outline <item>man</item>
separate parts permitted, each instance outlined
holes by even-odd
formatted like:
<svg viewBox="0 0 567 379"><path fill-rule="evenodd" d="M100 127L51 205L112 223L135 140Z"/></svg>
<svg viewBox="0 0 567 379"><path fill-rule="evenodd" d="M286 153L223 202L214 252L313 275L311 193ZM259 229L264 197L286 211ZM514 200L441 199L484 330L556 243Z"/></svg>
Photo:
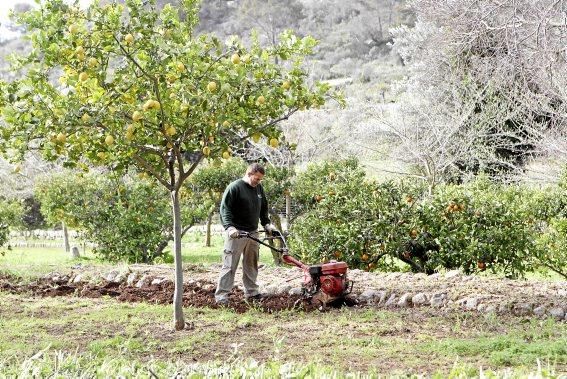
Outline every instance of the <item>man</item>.
<svg viewBox="0 0 567 379"><path fill-rule="evenodd" d="M228 296L233 287L235 274L241 254L243 258L243 281L246 298L260 299L261 295L256 281L258 273L259 243L248 238L239 238L239 231L249 232L257 237L259 220L268 234L276 229L270 222L268 215L268 205L261 182L265 174L265 168L256 162L248 166L245 176L229 184L224 192L220 207L220 214L221 222L225 230L225 241L223 255L223 263L215 294L215 299L218 304L228 304Z"/></svg>

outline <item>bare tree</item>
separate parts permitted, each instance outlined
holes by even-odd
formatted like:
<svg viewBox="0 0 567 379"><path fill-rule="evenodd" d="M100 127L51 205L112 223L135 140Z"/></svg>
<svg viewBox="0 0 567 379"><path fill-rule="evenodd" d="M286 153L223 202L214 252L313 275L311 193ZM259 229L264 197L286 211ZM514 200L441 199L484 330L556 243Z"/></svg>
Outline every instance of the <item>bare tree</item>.
<svg viewBox="0 0 567 379"><path fill-rule="evenodd" d="M485 171L501 177L521 172L533 157L552 156L562 165L566 163L565 143L549 143L565 140L567 129L567 22L565 0L544 0L537 2L522 0L507 2L492 0L461 0L451 1L415 0L411 2L419 20L413 28L404 26L393 29L394 46L401 55L410 72L409 77L401 83L406 92L406 106L386 115L383 120L398 142L401 150L433 182L446 178L456 171L463 173Z"/></svg>

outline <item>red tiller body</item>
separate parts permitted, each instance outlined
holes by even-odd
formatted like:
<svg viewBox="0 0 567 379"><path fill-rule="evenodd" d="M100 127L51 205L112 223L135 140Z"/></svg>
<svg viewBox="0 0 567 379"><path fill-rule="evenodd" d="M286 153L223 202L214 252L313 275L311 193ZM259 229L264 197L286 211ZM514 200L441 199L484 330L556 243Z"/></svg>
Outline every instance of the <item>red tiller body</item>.
<svg viewBox="0 0 567 379"><path fill-rule="evenodd" d="M276 231L271 239L277 239L281 240L284 247L280 249L265 243L247 233L243 235L260 243L281 254L283 261L287 264L295 266L301 269L303 273L303 291L305 295L323 304L323 305L343 297L351 292L353 284L347 277L348 266L345 262L331 261L327 263L312 265L307 265L288 253L286 241L280 233Z"/></svg>

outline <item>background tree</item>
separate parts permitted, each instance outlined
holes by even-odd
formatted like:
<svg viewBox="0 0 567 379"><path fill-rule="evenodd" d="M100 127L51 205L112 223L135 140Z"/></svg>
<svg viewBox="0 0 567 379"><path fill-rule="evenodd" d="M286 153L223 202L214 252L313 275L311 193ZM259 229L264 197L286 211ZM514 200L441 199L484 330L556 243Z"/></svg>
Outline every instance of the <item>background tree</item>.
<svg viewBox="0 0 567 379"><path fill-rule="evenodd" d="M6 243L8 242L10 229L17 228L21 226L23 210L21 202L14 200L8 200L0 196L0 248L3 248ZM6 253L0 250L0 252L3 256Z"/></svg>
<svg viewBox="0 0 567 379"><path fill-rule="evenodd" d="M125 7L119 4L92 5L85 11L58 0L47 0L38 9L23 14L19 20L25 25L33 45L31 53L15 62L13 70L26 70L24 78L0 85L3 95L0 105L4 122L0 149L12 160L20 160L28 149L40 149L47 159L63 158L65 166L86 169L91 162L119 171L132 166L147 173L168 190L171 201L174 236L175 266L174 321L176 330L184 328L185 323L182 310L181 217L179 197L183 184L203 159L217 158L232 150L256 132L267 136L276 143L281 133L277 125L300 108L324 104L329 87L321 84L312 89L304 85L303 57L311 52L316 42L310 37L299 39L290 32L282 34L279 45L265 48L255 42L247 49L235 37L223 43L211 35L194 35L198 10L197 1L185 0L179 10L167 4L158 12L153 1L128 0ZM276 57L287 62L285 68L274 63ZM56 84L49 78L59 76Z"/></svg>
<svg viewBox="0 0 567 379"><path fill-rule="evenodd" d="M414 97L419 117L411 119L403 118L399 112L392 112L390 124L396 124L395 129L407 128L404 123L415 130L412 134L422 136L424 128L433 128L438 136L444 134L453 136L452 143L436 165L449 178L452 170L462 173L484 171L496 176L515 174L524 170L530 159L540 156L553 156L565 164L564 145L549 144L549 136L564 141L565 134L567 98L567 75L564 42L567 37L567 29L564 24L564 2L549 0L535 3L527 0L506 3L490 0L477 1L463 0L449 3L430 0L415 0L410 3L419 20L413 28L402 26L394 29L394 46L403 58L410 74L404 85L408 95ZM419 137L411 140L401 138L404 152L419 151L413 162L426 169L423 158L429 148L428 139L421 143ZM437 137L436 151L445 142ZM405 114L405 107L399 107L400 112ZM395 133L399 137L408 133Z"/></svg>
<svg viewBox="0 0 567 379"><path fill-rule="evenodd" d="M301 24L303 17L303 6L301 2L297 0L290 0L285 2L274 0L241 0L238 5L238 9L237 18L238 20L236 33L241 34L248 33L254 29L256 29L264 42L275 45L278 41L278 37L284 30L289 29L297 30Z"/></svg>
<svg viewBox="0 0 567 379"><path fill-rule="evenodd" d="M35 189L35 197L41 202L41 210L51 225L57 224L61 222L79 232L83 239L94 245L94 253L104 259L115 262L120 261L136 263L171 262L172 255L166 249L173 238L173 230L167 193L163 187L150 180L126 175L121 177L106 173L79 174L67 172L60 174L47 176L38 182ZM184 190L181 194L182 198L181 212L184 220L182 236L196 223L203 221L210 204Z"/></svg>

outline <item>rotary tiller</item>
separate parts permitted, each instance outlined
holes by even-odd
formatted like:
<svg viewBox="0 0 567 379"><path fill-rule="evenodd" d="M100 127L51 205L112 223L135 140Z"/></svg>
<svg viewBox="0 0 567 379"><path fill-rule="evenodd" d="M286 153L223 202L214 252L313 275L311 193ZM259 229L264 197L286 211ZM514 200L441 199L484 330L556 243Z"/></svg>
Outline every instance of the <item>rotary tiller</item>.
<svg viewBox="0 0 567 379"><path fill-rule="evenodd" d="M311 265L305 264L295 257L290 254L284 236L278 231L273 231L270 236L267 232L265 238L261 240L247 232L240 232L240 237L244 237L249 238L281 254L282 260L287 264L295 266L301 269L303 273L302 293L304 297L310 299L312 303L319 304L324 307L328 304L341 299L352 292L353 282L347 278L347 273L348 267L346 263L333 260L327 263ZM280 240L282 246L279 248L265 242L265 240Z"/></svg>

